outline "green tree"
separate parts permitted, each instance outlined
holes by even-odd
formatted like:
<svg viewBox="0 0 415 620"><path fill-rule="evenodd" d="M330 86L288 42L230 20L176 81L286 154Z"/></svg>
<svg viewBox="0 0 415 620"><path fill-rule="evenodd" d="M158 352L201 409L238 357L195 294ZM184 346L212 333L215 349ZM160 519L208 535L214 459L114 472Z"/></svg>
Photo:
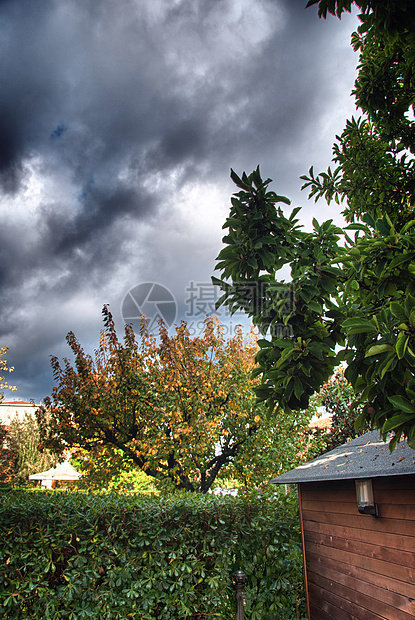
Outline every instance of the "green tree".
<svg viewBox="0 0 415 620"><path fill-rule="evenodd" d="M328 381L324 383L319 392L312 397L312 405L314 410L319 411L323 408L324 416L330 416L331 420L331 427L322 429L318 428L314 430L314 448L318 454L322 454L339 446L367 431L368 427L363 425L357 430L355 426L355 421L360 414L362 409L361 405L351 408L356 396L351 384L347 381L343 367L339 366L333 375Z"/></svg>
<svg viewBox="0 0 415 620"><path fill-rule="evenodd" d="M78 487L82 489L117 492L133 491L143 493L150 493L155 491L155 480L136 467L132 461L129 467L121 450L110 449L103 444L100 449L96 449L92 452L81 449L72 450L71 464L82 474L82 478L78 482Z"/></svg>
<svg viewBox="0 0 415 620"><path fill-rule="evenodd" d="M63 369L56 357L51 360L57 386L37 414L41 429L43 446L59 453L68 448L78 447L89 452L93 463L96 456L103 457L107 476L116 468L129 468L134 465L169 488L207 492L223 468L233 469L249 478L255 453L262 449L254 439L262 428L272 425L273 420L265 415L265 407L256 405L251 374L258 346L254 332L245 340L241 328L228 341L224 338L222 326L217 319L207 318L203 334L192 338L185 322L178 326L172 337L161 323L158 341L150 334L144 321L137 341L131 326L126 326L123 343L118 340L111 314L105 306L103 312L105 326L94 359L84 352L73 333L68 334L67 340L75 357L75 368L66 358ZM264 458L260 472L267 471ZM275 463L268 462L269 468L275 471Z"/></svg>
<svg viewBox="0 0 415 620"><path fill-rule="evenodd" d="M388 42L398 41L401 48L411 47L415 33L415 19L412 0L308 0L306 8L318 4L318 16L326 19L328 12L340 18L344 12L350 12L353 5L362 12L359 16L362 22L364 31L373 33L376 38L384 38ZM409 63L414 50L406 49L407 58Z"/></svg>
<svg viewBox="0 0 415 620"><path fill-rule="evenodd" d="M374 2L362 0L356 3L362 11L360 29L351 36L354 49L360 53L359 71L354 90L357 105L365 116L349 120L341 136L337 137L333 149L334 167L315 176L313 168L302 178L312 197L343 205L343 214L348 224L343 231L329 221L321 224L314 220L311 234L300 230L295 219L298 208L287 218L277 203L289 204L287 199L267 190L270 180L262 181L258 170L240 178L232 171L232 178L241 191L233 196L230 215L224 226L230 231L224 238L225 247L219 255L217 269L221 270L221 278L213 280L225 291L220 301L232 309L245 308L267 338L261 339L257 374L263 377L258 397L287 410L305 408L310 397L330 376L341 360L347 361L346 376L357 394L355 405L363 405L355 424L380 429L384 437L392 430L391 450L403 434L415 449L415 236L413 215L415 191L415 126L414 121L415 85L415 55L414 14L411 2ZM351 1L321 0L318 13L324 17L330 12L340 15L351 8ZM259 303L244 303L237 290L247 285L258 288ZM277 279L277 272L284 266L290 266L291 279L288 283ZM281 337L272 330L279 324L285 325L292 338ZM294 300L288 311L283 297Z"/></svg>
<svg viewBox="0 0 415 620"><path fill-rule="evenodd" d="M57 463L57 458L48 451L39 451L40 435L38 425L34 417L26 414L23 420L15 419L11 421L7 436L7 441L13 454L15 454L14 479L14 484L28 484L28 475L47 470L52 467Z"/></svg>
<svg viewBox="0 0 415 620"><path fill-rule="evenodd" d="M232 179L241 190L233 196L230 215L223 226L229 230L223 240L226 246L219 254L217 268L222 271L221 279L213 278L214 284L220 286L224 292L217 304L227 304L232 313L237 309L244 309L262 334L269 336L258 341L261 350L257 355L256 376L262 375L262 383L256 390L260 400L266 400L271 408L275 402L286 412L306 409L310 398L333 373L334 368L340 363L334 348L344 340L339 319L342 315L338 298L338 279L343 277L341 268L332 264L339 251L338 242L342 231L330 221L320 224L314 219L314 230L310 233L302 231L296 218L299 208L286 217L278 203L289 204L289 200L267 190L270 179L263 181L258 169L248 176L244 173L240 179L232 170ZM289 265L291 280L286 282L277 278L280 268Z"/></svg>
<svg viewBox="0 0 415 620"><path fill-rule="evenodd" d="M352 36L352 45L360 54L359 70L354 90L357 106L366 116L348 121L342 135L338 137L333 148L335 171L304 178L312 196L345 204L343 214L356 234L342 263L348 270L348 285L355 287L356 293L351 299L355 305L355 313L344 324L346 336L356 353L349 352L345 357L349 364L346 376L360 394L359 401L366 405L360 420L381 429L385 437L389 430L396 431L391 448L402 434L406 435L411 446L415 447L414 337L415 333L414 251L415 141L414 106L415 100L415 16L411 2L390 0L381 2L356 2L361 10L361 26ZM349 7L347 2L320 2L319 11L335 4L338 15Z"/></svg>
<svg viewBox="0 0 415 620"><path fill-rule="evenodd" d="M10 445L8 438L7 429L5 425L0 424L0 484L9 486L15 479L15 468L17 455Z"/></svg>
<svg viewBox="0 0 415 620"><path fill-rule="evenodd" d="M55 465L58 459L47 451L39 451L39 445L40 437L38 425L34 417L26 414L24 419L20 420L16 416L7 427L0 427L0 482L11 486L28 484L28 475L46 470Z"/></svg>

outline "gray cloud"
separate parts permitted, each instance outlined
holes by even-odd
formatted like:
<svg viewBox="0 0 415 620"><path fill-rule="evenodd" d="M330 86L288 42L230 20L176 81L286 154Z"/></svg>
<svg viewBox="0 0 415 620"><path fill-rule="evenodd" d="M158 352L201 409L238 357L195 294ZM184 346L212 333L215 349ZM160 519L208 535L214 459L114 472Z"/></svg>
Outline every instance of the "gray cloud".
<svg viewBox="0 0 415 620"><path fill-rule="evenodd" d="M351 105L347 97L352 85L356 60L348 45L356 17L319 21L315 9L304 10L305 0L174 0L125 0L115 3L98 0L15 0L0 2L0 52L5 60L0 66L0 343L9 346L8 360L16 366L15 377L21 398L39 398L51 391L48 355L65 353L64 335L73 329L82 341L95 347L101 323L100 308L110 301L118 321L121 299L129 288L140 282L154 280L169 285L182 304L189 279L209 281L233 187L229 179L229 168L249 171L259 163L265 174L277 179L277 189L299 200L299 176L313 163L327 165L335 131L339 132Z"/></svg>

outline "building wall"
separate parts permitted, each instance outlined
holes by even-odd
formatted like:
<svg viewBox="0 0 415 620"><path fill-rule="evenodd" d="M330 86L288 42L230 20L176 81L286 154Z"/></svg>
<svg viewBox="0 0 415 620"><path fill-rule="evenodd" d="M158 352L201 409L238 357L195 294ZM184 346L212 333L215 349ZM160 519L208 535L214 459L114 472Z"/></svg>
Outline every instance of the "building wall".
<svg viewBox="0 0 415 620"><path fill-rule="evenodd" d="M0 424L5 425L7 428L14 419L15 419L21 422L25 420L26 415L30 416L34 418L35 411L40 406L26 401L5 401L0 403Z"/></svg>
<svg viewBox="0 0 415 620"><path fill-rule="evenodd" d="M378 506L379 518L360 514L357 509L354 480L299 484L299 491L305 560L309 615L311 620L367 620L372 619L407 620L415 618L415 475L395 476L373 479L375 501Z"/></svg>

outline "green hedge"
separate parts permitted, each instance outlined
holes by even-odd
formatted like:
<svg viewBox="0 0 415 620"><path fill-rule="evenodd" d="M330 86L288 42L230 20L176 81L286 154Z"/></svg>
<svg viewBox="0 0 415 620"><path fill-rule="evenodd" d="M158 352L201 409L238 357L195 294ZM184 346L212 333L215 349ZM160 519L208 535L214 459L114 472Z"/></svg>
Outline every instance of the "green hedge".
<svg viewBox="0 0 415 620"><path fill-rule="evenodd" d="M235 616L235 597L232 576L235 570L242 570L247 574L245 619L250 620L304 618L301 547L296 513L284 500L270 501L257 496L225 497L185 495L162 497L86 495L78 493L11 491L2 494L0 504L0 617L9 619L77 619L118 620L130 618L142 620L179 620L187 618L194 620L233 620Z"/></svg>

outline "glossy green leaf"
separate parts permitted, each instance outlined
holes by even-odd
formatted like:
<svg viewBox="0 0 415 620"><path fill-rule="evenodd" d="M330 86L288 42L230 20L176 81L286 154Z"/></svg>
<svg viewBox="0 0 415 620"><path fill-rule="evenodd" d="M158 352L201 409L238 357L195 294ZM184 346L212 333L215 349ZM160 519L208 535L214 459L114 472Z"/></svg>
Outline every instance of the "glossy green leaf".
<svg viewBox="0 0 415 620"><path fill-rule="evenodd" d="M410 416L401 414L394 416L385 422L382 429L383 432L386 433L396 429L412 420L413 420L414 416ZM414 413L415 416L415 410Z"/></svg>
<svg viewBox="0 0 415 620"><path fill-rule="evenodd" d="M407 413L415 414L415 405L404 397L397 395L388 397L388 401L397 409L401 410Z"/></svg>
<svg viewBox="0 0 415 620"><path fill-rule="evenodd" d="M403 332L400 332L396 344L396 351L398 359L402 359L403 358L405 354L410 340L408 336Z"/></svg>
<svg viewBox="0 0 415 620"><path fill-rule="evenodd" d="M369 348L365 355L365 357L376 356L374 355L379 355L386 352L394 351L394 347L388 344L381 344L377 345L374 345Z"/></svg>

